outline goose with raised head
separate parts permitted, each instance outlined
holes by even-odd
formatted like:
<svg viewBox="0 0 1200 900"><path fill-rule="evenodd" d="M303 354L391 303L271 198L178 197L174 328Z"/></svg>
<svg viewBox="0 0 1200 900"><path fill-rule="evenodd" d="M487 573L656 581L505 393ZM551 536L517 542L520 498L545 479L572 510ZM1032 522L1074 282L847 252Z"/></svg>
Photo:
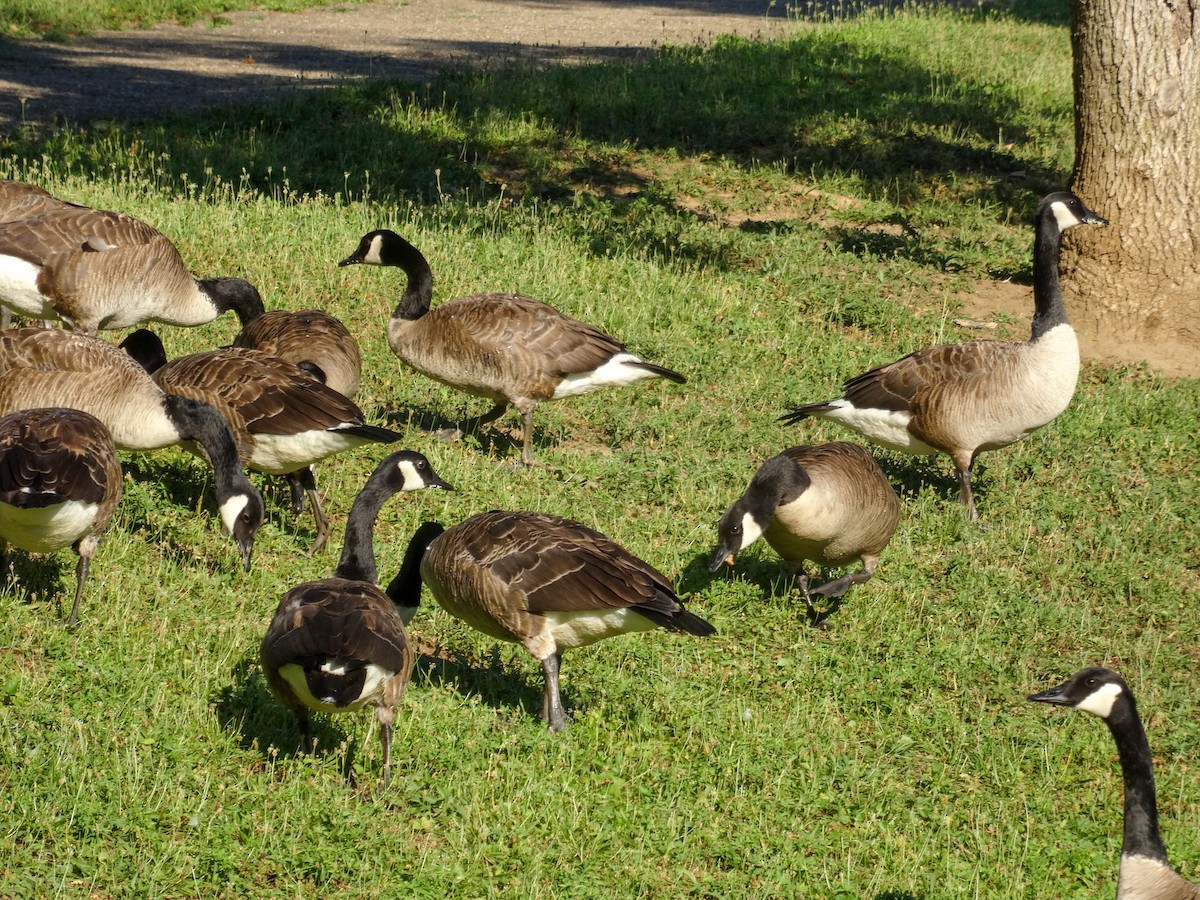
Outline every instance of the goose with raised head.
<svg viewBox="0 0 1200 900"><path fill-rule="evenodd" d="M1081 670L1057 687L1029 695L1028 700L1082 710L1103 719L1115 741L1124 781L1124 835L1119 868L1117 900L1200 900L1200 887L1179 876L1170 865L1159 827L1152 759L1147 736L1138 712L1133 694L1121 676L1106 668L1094 667Z"/></svg>
<svg viewBox="0 0 1200 900"><path fill-rule="evenodd" d="M321 310L307 309L298 311L272 310L243 319L241 330L233 342L234 347L259 350L285 360L301 368L334 390L352 399L357 392L361 378L361 356L358 342L339 319Z"/></svg>
<svg viewBox="0 0 1200 900"><path fill-rule="evenodd" d="M355 500L348 518L341 560L330 578L299 584L283 595L259 650L262 667L272 692L296 717L309 753L313 748L310 712L340 713L374 705L380 725L383 750L383 787L389 784L392 728L396 708L406 690L415 657L404 624L394 602L378 587L373 541L374 522L384 502L397 492L429 488L454 489L434 472L426 457L406 449L391 454L378 465Z"/></svg>
<svg viewBox="0 0 1200 900"><path fill-rule="evenodd" d="M264 508L261 496L243 473L233 433L226 419L211 406L188 398L165 394L136 362L120 349L100 339L63 330L28 327L0 332L0 414L31 408L59 406L83 410L99 419L109 430L117 449L143 451L181 444L201 447L214 473L214 485L222 526L235 540L245 569L249 571L254 538L263 520Z"/></svg>
<svg viewBox="0 0 1200 900"><path fill-rule="evenodd" d="M445 611L492 638L518 643L541 663L545 678L542 718L553 732L563 730L567 720L558 685L562 651L582 647L612 636L661 628L703 637L716 633L714 626L683 607L667 577L601 533L573 521L549 514L492 510L473 517L446 530L436 522L422 524L410 542L400 571L387 590L408 622L419 606L422 581Z"/></svg>
<svg viewBox="0 0 1200 900"><path fill-rule="evenodd" d="M1027 341L978 340L923 349L847 381L840 399L794 406L781 420L790 424L812 416L839 423L889 448L916 455L947 454L956 467L960 498L971 521L978 518L972 493L971 470L978 453L1010 445L1054 420L1069 404L1075 391L1080 361L1078 343L1065 311L1058 272L1062 234L1079 225L1107 225L1107 220L1087 208L1072 192L1051 193L1040 202L1035 217L1034 270L1034 313L1031 338Z"/></svg>
<svg viewBox="0 0 1200 900"><path fill-rule="evenodd" d="M122 472L111 435L103 423L88 413L68 408L41 408L12 412L0 418L0 565L6 563L9 543L29 552L50 553L70 545L78 555L74 601L64 624L74 626L78 621L78 612L92 557L122 495Z"/></svg>
<svg viewBox="0 0 1200 900"><path fill-rule="evenodd" d="M431 309L433 277L426 259L413 245L389 229L366 233L355 252L338 265L365 264L400 267L407 277L406 288L388 323L388 341L393 352L415 370L446 385L492 401L493 409L460 425L459 431L470 431L501 416L510 404L521 412L523 421L522 461L532 464L532 413L540 403L575 396L606 387L620 386L651 378L663 378L682 384L685 376L632 355L621 342L589 324L568 317L549 304L518 294L484 293L451 300Z"/></svg>
<svg viewBox="0 0 1200 900"><path fill-rule="evenodd" d="M363 413L352 401L289 362L257 350L230 348L191 354L168 361L160 339L148 329L139 329L127 337L120 346L145 368L164 392L201 401L217 409L230 423L244 465L258 472L286 476L291 486L293 506L299 513L306 494L311 504L316 534L311 553L321 551L331 530L316 487L313 464L331 455L371 443L391 443L401 438L398 433L366 423Z"/></svg>
<svg viewBox="0 0 1200 900"><path fill-rule="evenodd" d="M229 309L246 316L263 309L262 299L253 285L241 278L194 279L173 243L149 224L127 215L65 203L57 205L46 203L21 217L0 223L0 303L16 313L39 319L60 319L70 329L94 336L101 329L119 329L150 321L189 326L207 323Z"/></svg>
<svg viewBox="0 0 1200 900"><path fill-rule="evenodd" d="M718 524L719 544L710 562L710 571L715 572L724 564L733 565L735 555L762 536L794 573L815 625L822 620L811 603L811 594L839 600L852 585L869 581L900 520L899 498L870 453L859 445L839 441L821 445L793 447L767 460L753 476L745 493L726 510ZM825 566L844 566L858 560L864 568L810 589L804 565L809 561Z"/></svg>

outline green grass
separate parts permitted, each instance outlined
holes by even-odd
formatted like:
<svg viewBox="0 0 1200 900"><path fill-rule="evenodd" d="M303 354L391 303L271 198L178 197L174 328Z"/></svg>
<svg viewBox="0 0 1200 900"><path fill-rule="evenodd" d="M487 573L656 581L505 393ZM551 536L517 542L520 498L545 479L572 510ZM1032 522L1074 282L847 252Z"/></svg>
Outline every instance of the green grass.
<svg viewBox="0 0 1200 900"><path fill-rule="evenodd" d="M549 510L595 525L675 578L691 607L721 630L707 641L657 633L618 639L566 656L563 684L573 726L554 737L535 721L542 683L536 662L425 607L411 628L424 654L398 720L392 788L372 798L381 762L376 728L367 714L322 722L316 758L297 754L298 733L257 670L257 647L279 596L294 583L330 573L336 551L309 559L310 520L291 516L275 492L249 575L217 528L205 468L179 452L126 457L126 496L95 563L76 632L57 626L74 579L72 555L16 560L17 581L0 593L0 897L423 897L1095 897L1115 890L1121 779L1103 724L1021 699L1089 663L1119 666L1136 689L1155 753L1165 841L1180 870L1200 877L1200 725L1196 697L1197 588L1195 442L1200 384L1089 364L1070 410L1023 443L983 457L976 480L986 531L964 524L948 464L879 454L903 495L904 519L875 579L853 591L826 631L813 631L770 549L758 544L717 577L705 572L718 518L763 459L792 444L849 437L833 426L776 424L786 404L832 396L843 378L927 343L970 337L953 324L961 294L983 277L1029 278L1030 213L1040 194L1067 183L1071 154L1069 37L1061 27L938 13L827 23L774 45L727 39L708 51L672 48L641 64L449 74L426 85L363 86L197 118L9 137L0 174L37 181L64 197L145 217L173 238L198 274L248 276L274 307L324 306L360 334L367 369L359 401L373 421L393 423L460 491L401 496L384 508L376 534L381 573L390 578L420 520L454 522L491 507ZM543 406L535 416L537 468L517 469L517 417L454 445L424 437L416 423L484 407L402 369L387 350L382 328L401 286L396 271L335 267L367 229L397 228L430 257L440 300L481 289L523 290L614 332L638 352L690 375L686 388L659 383ZM336 529L382 449L341 455L317 470ZM165 333L171 353L228 343L233 322Z"/></svg>

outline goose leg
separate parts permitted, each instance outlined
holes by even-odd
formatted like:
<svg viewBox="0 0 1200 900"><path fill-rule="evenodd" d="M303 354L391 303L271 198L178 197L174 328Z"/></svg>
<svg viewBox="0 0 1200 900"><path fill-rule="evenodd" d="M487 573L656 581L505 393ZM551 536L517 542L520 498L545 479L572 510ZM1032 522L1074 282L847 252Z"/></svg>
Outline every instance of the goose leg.
<svg viewBox="0 0 1200 900"><path fill-rule="evenodd" d="M971 483L971 471L973 464L973 458L964 462L959 459L955 459L957 479L959 483L960 501L965 505L968 518L971 522L977 522L979 518L974 504Z"/></svg>
<svg viewBox="0 0 1200 900"><path fill-rule="evenodd" d="M555 652L541 660L545 678L545 688L542 717L552 732L558 732L566 728L566 717L565 710L562 704L559 686L559 674L561 659L561 653Z"/></svg>
<svg viewBox="0 0 1200 900"><path fill-rule="evenodd" d="M307 714L297 711L296 713L297 721L302 737L302 745L305 752L310 756L315 754L315 740L311 720Z"/></svg>
<svg viewBox="0 0 1200 900"><path fill-rule="evenodd" d="M386 706L379 706L376 711L381 727L381 738L383 754L383 774L379 790L382 791L390 785L390 777L391 751L393 731L394 709Z"/></svg>
<svg viewBox="0 0 1200 900"><path fill-rule="evenodd" d="M302 488L308 499L313 514L316 537L309 553L314 555L323 549L331 533L329 521L322 507L319 493L316 487L313 466L288 474L289 481L295 477L295 484Z"/></svg>
<svg viewBox="0 0 1200 900"><path fill-rule="evenodd" d="M291 504L291 508L294 514L298 515L302 513L304 508L304 499L305 491L300 478L296 472L284 474L289 487L289 492Z"/></svg>
<svg viewBox="0 0 1200 900"><path fill-rule="evenodd" d="M479 416L464 420L455 427L441 430L433 433L433 436L440 440L449 441L458 440L466 434L474 432L480 427L497 419L507 410L508 404L504 402L498 402L490 410Z"/></svg>
<svg viewBox="0 0 1200 900"><path fill-rule="evenodd" d="M76 576L77 580L73 603L69 615L63 622L64 627L73 628L78 624L78 612L85 582L88 576L91 554L86 552L81 548L76 548L80 555L76 569Z"/></svg>
<svg viewBox="0 0 1200 900"><path fill-rule="evenodd" d="M532 448L532 438L533 432L532 415L533 409L531 408L523 412L523 436L522 459L523 464L527 466L533 465Z"/></svg>

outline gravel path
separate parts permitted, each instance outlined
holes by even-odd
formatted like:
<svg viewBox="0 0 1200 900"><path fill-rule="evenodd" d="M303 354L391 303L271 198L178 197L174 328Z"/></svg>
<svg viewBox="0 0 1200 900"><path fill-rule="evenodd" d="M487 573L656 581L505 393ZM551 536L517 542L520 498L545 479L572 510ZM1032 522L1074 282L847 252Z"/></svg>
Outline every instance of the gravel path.
<svg viewBox="0 0 1200 900"><path fill-rule="evenodd" d="M318 89L350 80L383 77L422 79L443 65L522 59L570 63L631 55L667 43L704 43L723 33L765 38L782 32L787 22L784 5L765 0L661 0L651 4L622 0L391 0L295 13L251 12L229 14L231 24L219 27L165 25L145 30L103 33L66 44L35 40L0 42L0 134L25 124L83 123L106 118L137 119L265 97L281 90Z"/></svg>

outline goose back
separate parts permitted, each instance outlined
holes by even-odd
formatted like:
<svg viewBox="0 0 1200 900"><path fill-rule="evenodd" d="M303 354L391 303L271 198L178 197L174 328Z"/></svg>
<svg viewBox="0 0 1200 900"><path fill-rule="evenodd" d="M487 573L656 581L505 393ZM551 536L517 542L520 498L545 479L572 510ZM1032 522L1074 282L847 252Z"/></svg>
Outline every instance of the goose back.
<svg viewBox="0 0 1200 900"><path fill-rule="evenodd" d="M793 447L770 459L758 470L742 498L728 509L718 526L722 550L727 552L727 559L749 544L756 530L791 568L800 568L806 560L829 566L842 566L857 560L869 561L870 569L891 539L899 522L900 506L896 493L871 454L857 444L835 442L821 445ZM740 541L731 535L735 526L741 526Z"/></svg>
<svg viewBox="0 0 1200 900"><path fill-rule="evenodd" d="M11 543L27 551L49 553L71 545L79 555L74 602L65 623L75 625L89 566L102 534L112 517L122 495L122 472L110 433L98 419L78 410L58 408L15 411L0 418L0 549Z"/></svg>
<svg viewBox="0 0 1200 900"><path fill-rule="evenodd" d="M362 412L350 399L318 381L297 366L261 351L237 348L196 353L169 361L152 374L162 391L210 403L229 419L245 462L257 470L272 474L287 474L307 466L334 453L370 442L393 442L401 435L366 423Z"/></svg>
<svg viewBox="0 0 1200 900"><path fill-rule="evenodd" d="M356 395L361 379L361 357L358 342L340 320L320 310L311 309L295 311L271 310L246 322L233 342L234 347L259 350L285 360L309 372L334 390L351 399Z"/></svg>
<svg viewBox="0 0 1200 900"><path fill-rule="evenodd" d="M445 531L430 544L420 563L421 578L442 607L479 631L502 640L520 643L539 660L568 648L586 646L612 634L656 628L706 635L715 632L711 625L683 608L667 578L601 533L573 521L549 514L493 510L476 516Z"/></svg>
<svg viewBox="0 0 1200 900"><path fill-rule="evenodd" d="M72 329L94 335L98 329L123 328L150 320L188 326L209 322L228 308L263 308L256 289L241 279L194 280L173 243L151 226L125 214L66 204L0 224L0 301L20 314L43 318L60 318Z"/></svg>

